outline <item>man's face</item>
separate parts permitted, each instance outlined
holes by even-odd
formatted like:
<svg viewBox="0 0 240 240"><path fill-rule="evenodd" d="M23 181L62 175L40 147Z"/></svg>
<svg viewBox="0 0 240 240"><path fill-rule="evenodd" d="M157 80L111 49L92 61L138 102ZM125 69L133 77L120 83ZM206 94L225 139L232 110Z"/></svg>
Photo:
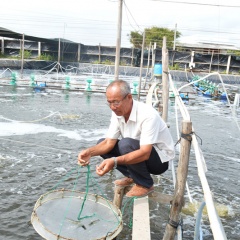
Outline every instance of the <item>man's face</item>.
<svg viewBox="0 0 240 240"><path fill-rule="evenodd" d="M107 90L106 95L107 99L107 103L113 112L118 116L126 116L130 114L132 105L132 95L130 94L128 94L124 96L121 93L117 88L113 87L113 88Z"/></svg>

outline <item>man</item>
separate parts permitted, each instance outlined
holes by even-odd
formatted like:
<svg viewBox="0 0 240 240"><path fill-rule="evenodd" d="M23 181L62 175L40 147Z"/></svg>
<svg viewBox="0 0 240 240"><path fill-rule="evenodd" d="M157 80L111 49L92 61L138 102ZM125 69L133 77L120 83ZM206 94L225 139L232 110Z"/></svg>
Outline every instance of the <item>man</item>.
<svg viewBox="0 0 240 240"><path fill-rule="evenodd" d="M114 168L118 169L126 178L114 181L115 185L124 186L135 184L126 195L128 197L140 197L145 196L154 190L153 185L153 181L151 174L157 175L161 174L167 170L169 160L173 159L175 155L174 148L174 144L168 128L166 124L161 118L158 112L152 106L133 100L130 87L126 81L121 80L117 80L110 83L106 90L107 103L112 111L111 122L105 139L100 139L97 144L79 153L78 158L78 163L84 166L89 164L91 157L99 155L104 158L100 165L96 167L96 173L100 176L102 176Z"/></svg>

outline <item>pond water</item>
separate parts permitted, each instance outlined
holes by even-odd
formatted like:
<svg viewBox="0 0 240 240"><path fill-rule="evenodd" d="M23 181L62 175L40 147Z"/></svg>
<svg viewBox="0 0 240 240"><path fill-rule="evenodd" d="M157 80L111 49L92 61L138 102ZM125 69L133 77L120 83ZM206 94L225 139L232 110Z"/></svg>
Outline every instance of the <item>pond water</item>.
<svg viewBox="0 0 240 240"><path fill-rule="evenodd" d="M29 239L42 239L36 232L30 222L32 212L37 199L43 194L47 192L60 182L60 187L72 187L76 174L72 174L63 182L64 176L77 166L77 156L79 151L96 143L99 138L104 137L109 123L111 112L105 103L105 94L97 93L71 92L60 90L48 90L36 93L29 87L16 88L12 86L1 86L0 91L0 189L1 194L0 215L0 233L1 239L8 240ZM195 131L202 141L201 147L208 169L206 175L216 203L221 204L228 212L221 219L228 239L239 239L240 233L240 194L239 187L240 181L239 177L240 161L240 132L234 119L239 122L239 110L233 119L231 111L226 102L212 101L197 95L195 100L190 101L187 105ZM168 218L170 206L150 201L151 240L162 239ZM114 195L113 188L113 181L122 175L115 171L99 178L95 173L95 165L101 161L101 157L93 157L90 167L91 173L106 198L112 200ZM188 180L189 189L193 199L199 202L203 202L203 193L198 176L196 163L193 150L191 152ZM154 177L156 191L168 194L173 194L172 172L168 170L161 178ZM127 209L123 214L124 227L117 239L131 239L131 230L128 226L131 219L131 206L124 197L123 206ZM193 239L195 222L195 216L183 212L183 239ZM174 105L169 104L169 119L170 127L175 143L177 141ZM203 239L213 239L208 219L204 217L202 223ZM84 168L76 186L79 191L86 191L86 168ZM178 153L174 164L177 166ZM96 190L92 187L89 191Z"/></svg>

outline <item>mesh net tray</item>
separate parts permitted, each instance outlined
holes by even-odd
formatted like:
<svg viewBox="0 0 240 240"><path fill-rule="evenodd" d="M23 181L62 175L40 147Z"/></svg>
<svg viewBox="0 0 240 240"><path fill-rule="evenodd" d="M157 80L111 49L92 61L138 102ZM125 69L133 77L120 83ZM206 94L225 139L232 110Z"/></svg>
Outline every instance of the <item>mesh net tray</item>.
<svg viewBox="0 0 240 240"><path fill-rule="evenodd" d="M34 228L42 237L49 240L56 239L92 240L103 239L113 239L121 232L123 225L121 212L113 203L98 195L88 194L81 192L66 190L55 190L42 195L37 201L32 212L31 221ZM84 206L82 210L80 218L79 217L79 213L84 201Z"/></svg>

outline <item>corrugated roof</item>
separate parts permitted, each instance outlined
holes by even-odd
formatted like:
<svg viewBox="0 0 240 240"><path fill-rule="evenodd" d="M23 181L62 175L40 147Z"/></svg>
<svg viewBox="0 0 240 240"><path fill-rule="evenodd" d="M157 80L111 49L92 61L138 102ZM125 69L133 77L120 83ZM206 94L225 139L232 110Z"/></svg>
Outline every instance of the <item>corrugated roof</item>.
<svg viewBox="0 0 240 240"><path fill-rule="evenodd" d="M178 43L175 45L183 47L198 48L205 49L203 48L208 49L222 49L227 50L225 49L230 50L240 50L240 49L235 46L236 45L228 44L211 43L204 42L204 43L202 42L198 42L200 43Z"/></svg>
<svg viewBox="0 0 240 240"><path fill-rule="evenodd" d="M14 32L8 29L0 27L0 37L4 37L16 39L22 39L23 35L22 33L20 33ZM57 42L60 40L55 38L54 39L50 39L37 37L33 36L27 35L24 34L24 38L26 40L40 42ZM72 41L60 38L61 42L74 43L76 42L72 42Z"/></svg>

